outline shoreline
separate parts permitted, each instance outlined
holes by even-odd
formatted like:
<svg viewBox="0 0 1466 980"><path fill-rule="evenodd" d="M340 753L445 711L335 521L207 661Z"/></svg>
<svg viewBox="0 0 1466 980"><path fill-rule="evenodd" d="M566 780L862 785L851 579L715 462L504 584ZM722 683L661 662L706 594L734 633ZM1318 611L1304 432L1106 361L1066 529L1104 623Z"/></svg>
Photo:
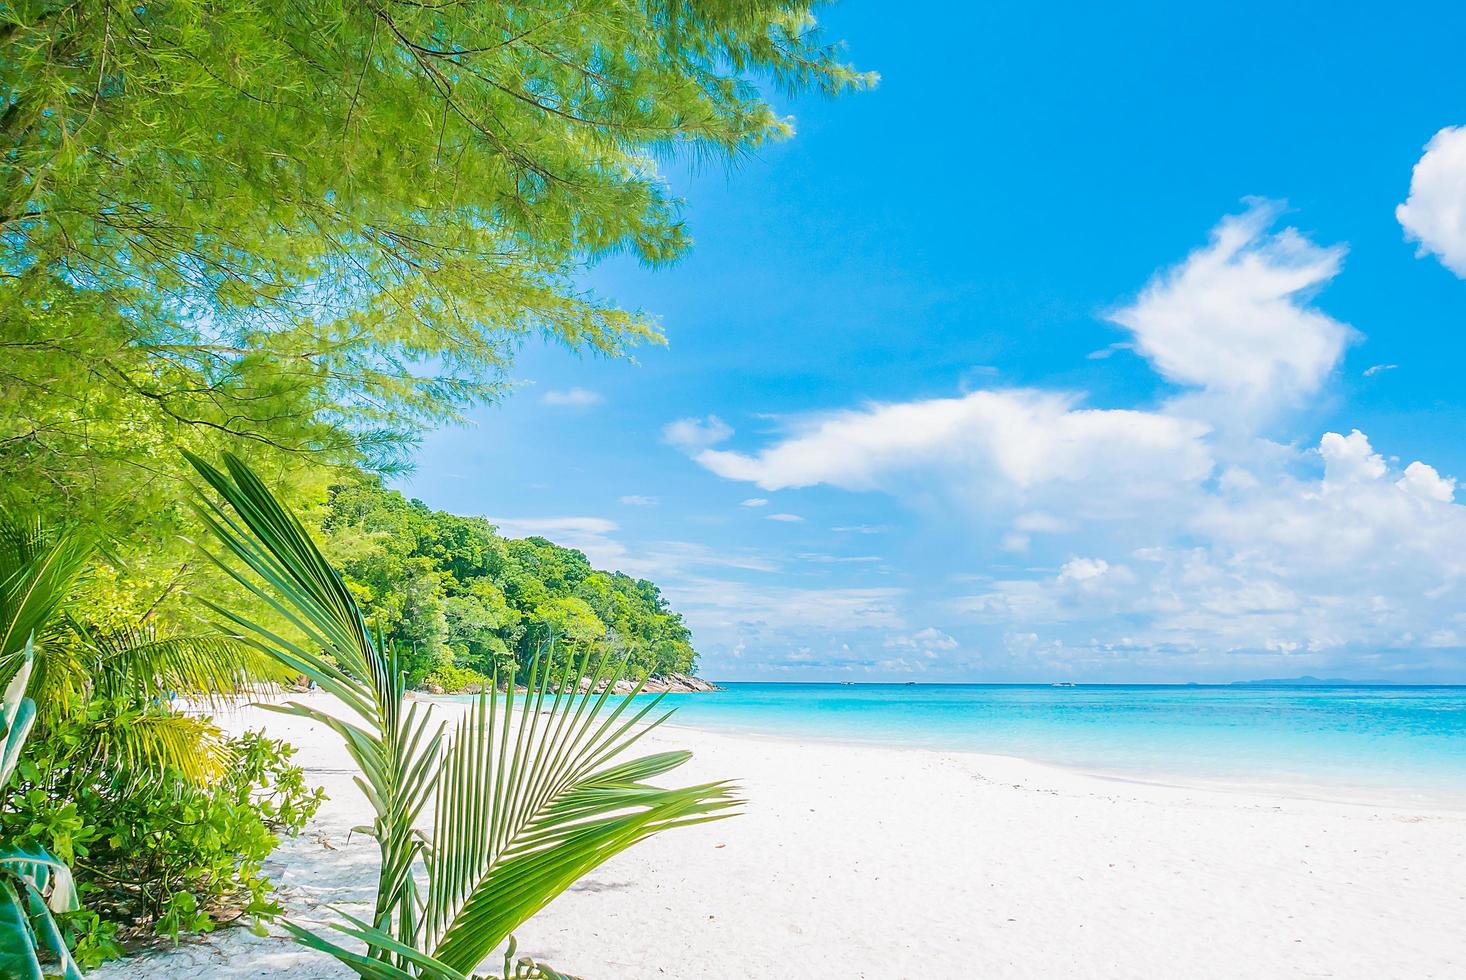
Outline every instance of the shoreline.
<svg viewBox="0 0 1466 980"><path fill-rule="evenodd" d="M1307 778L1296 773L1272 774L1279 778L1254 778L1196 771L1184 772L1172 769L1107 769L1100 765L1074 763L1037 756L904 741L897 738L860 737L831 733L792 733L679 721L679 703L667 705L673 712L672 719L657 726L662 730L782 743L794 746L809 744L946 754L999 764L1017 763L1086 778L1127 785L1150 786L1187 791L1269 796L1282 799L1367 807L1438 811L1445 814L1466 813L1466 786L1457 793L1437 793L1420 786ZM473 692L442 694L413 690L409 699L457 711L478 695ZM247 708L255 702L292 700L315 692L293 691L237 698L226 712ZM694 695L718 693L727 689L716 685L737 682L705 682L715 686L709 691L667 691L645 692L639 697L655 697L665 694ZM1045 686L1041 685L953 685L948 686Z"/></svg>
<svg viewBox="0 0 1466 980"><path fill-rule="evenodd" d="M638 752L690 748L694 759L670 778L679 783L734 778L749 804L735 818L657 836L590 873L518 932L519 950L586 980L728 980L742 976L1009 978L1115 977L1166 980L1181 976L1322 976L1359 979L1456 977L1466 973L1466 932L1458 925L1466 890L1466 814L1408 805L1381 806L1117 781L1012 757L727 734L688 726L663 726L645 735ZM240 706L215 717L232 730L264 726L296 745L309 782L325 785L331 798L306 833L281 845L267 867L290 917L321 920L337 905L354 915L371 892L377 848L350 828L361 823L365 806L338 741L297 719ZM162 953L108 965L96 974L106 980L188 977L317 980L349 976L333 962L294 946L275 930L264 940L234 929Z"/></svg>
<svg viewBox="0 0 1466 980"><path fill-rule="evenodd" d="M1063 762L1032 756L912 743L895 740L814 734L803 735L682 723L673 720L662 724L661 729L798 745L811 744L933 753L968 758L975 762L1016 763L1085 778L1123 784L1202 792L1275 796L1281 799L1412 810L1429 809L1451 814L1466 813L1466 788L1457 795L1435 795L1414 787L1310 780L1300 777L1251 781L1222 775L1168 771L1131 772Z"/></svg>

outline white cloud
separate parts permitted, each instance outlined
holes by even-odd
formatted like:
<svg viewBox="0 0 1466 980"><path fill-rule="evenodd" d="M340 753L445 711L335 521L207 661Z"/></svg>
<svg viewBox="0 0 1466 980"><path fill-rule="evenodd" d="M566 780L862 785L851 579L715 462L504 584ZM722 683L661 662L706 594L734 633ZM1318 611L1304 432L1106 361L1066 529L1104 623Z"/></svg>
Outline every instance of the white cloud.
<svg viewBox="0 0 1466 980"><path fill-rule="evenodd" d="M727 440L733 433L733 429L714 414L704 418L686 418L674 421L663 427L663 441L687 452L695 452Z"/></svg>
<svg viewBox="0 0 1466 980"><path fill-rule="evenodd" d="M1153 412L1078 408L1075 396L1023 389L973 392L961 397L873 405L802 420L792 435L755 454L707 448L695 452L693 459L721 477L752 482L769 491L824 483L855 490L885 488L903 473L934 468L959 473L964 480L977 480L1000 489L1024 489L1048 483L1123 483L1140 495L1152 485L1204 480L1213 465L1202 440L1208 428L1202 423Z"/></svg>
<svg viewBox="0 0 1466 980"><path fill-rule="evenodd" d="M1395 364L1390 364L1383 363L1373 365L1367 368L1362 372L1364 377L1373 377L1383 372L1397 369L1399 365Z"/></svg>
<svg viewBox="0 0 1466 980"><path fill-rule="evenodd" d="M1126 342L1115 342L1104 347L1090 352L1086 355L1086 359L1093 360L1104 360L1108 359L1118 352L1131 350L1135 349L1133 344Z"/></svg>
<svg viewBox="0 0 1466 980"><path fill-rule="evenodd" d="M1058 576L1059 582L1082 582L1095 579L1105 575L1110 569L1109 563L1103 559L1076 557L1066 562L1062 567Z"/></svg>
<svg viewBox="0 0 1466 980"><path fill-rule="evenodd" d="M611 536L620 528L616 522L603 518L591 516L562 516L519 518L489 516L487 520L496 526L501 535L516 538L538 536L543 537L559 545L582 551L595 567L618 569L628 558L625 548Z"/></svg>
<svg viewBox="0 0 1466 980"><path fill-rule="evenodd" d="M1453 501L1456 481L1452 478L1442 478L1433 467L1416 460L1406 467L1402 478L1396 482L1396 486L1422 499L1444 502Z"/></svg>
<svg viewBox="0 0 1466 980"><path fill-rule="evenodd" d="M1051 534L1058 533L1071 529L1071 524L1053 515L1040 511L1034 511L1021 514L1014 520L1014 528L1020 532L1031 533L1044 533Z"/></svg>
<svg viewBox="0 0 1466 980"><path fill-rule="evenodd" d="M1386 471L1386 465L1382 457L1374 452L1366 436L1356 428L1346 437L1334 432L1325 433L1320 442L1319 451L1325 462L1325 475L1323 486L1325 490L1361 481L1376 480L1383 476Z"/></svg>
<svg viewBox="0 0 1466 980"><path fill-rule="evenodd" d="M614 521L594 516L553 516L533 518L487 517L507 537L541 536L556 544L583 552L594 567L652 579L660 584L667 576L684 575L699 569L722 568L765 573L777 571L780 564L766 556L746 549L713 548L701 543L666 540L650 541L632 550L617 537L621 527Z"/></svg>
<svg viewBox="0 0 1466 980"><path fill-rule="evenodd" d="M659 505L659 498L654 496L638 495L626 495L619 498L619 503L630 506L647 507Z"/></svg>
<svg viewBox="0 0 1466 980"><path fill-rule="evenodd" d="M1227 397L1226 412L1236 412L1239 397L1255 408L1268 408L1314 393L1337 362L1352 333L1350 328L1308 305L1312 295L1338 273L1345 251L1343 247L1320 248L1291 228L1269 233L1282 207L1257 201L1244 214L1225 217L1213 231L1210 243L1152 279L1133 304L1112 314L1112 320L1133 332L1135 349L1171 382Z"/></svg>
<svg viewBox="0 0 1466 980"><path fill-rule="evenodd" d="M561 516L557 517L525 518L493 517L486 518L503 534L510 537L544 536L548 538L561 537L566 538L608 534L617 530L619 525L613 521L604 518L589 516Z"/></svg>
<svg viewBox="0 0 1466 980"><path fill-rule="evenodd" d="M894 588L807 588L746 583L724 579L695 579L670 585L665 589L675 607L700 624L700 628L710 633L732 634L748 640L776 631L811 629L823 632L873 628L888 629L907 628L902 606L906 591Z"/></svg>
<svg viewBox="0 0 1466 980"><path fill-rule="evenodd" d="M1005 579L955 603L955 608L976 622L1025 626L1048 639L1069 638L1069 652L1078 650L1077 634L1092 651L1123 649L1128 668L1229 665L1234 672L1256 662L1258 671L1290 663L1298 671L1336 664L1355 676L1378 677L1380 651L1416 651L1424 638L1455 627L1466 578L1466 507L1453 503L1454 482L1420 461L1396 471L1356 429L1349 434L1325 433L1312 457L1323 471L1310 479L1292 475L1289 467L1264 466L1264 479L1233 479L1196 499L1196 511L1149 546L1131 551L1132 564L1117 564L1118 554L1070 558L1053 578ZM1290 464L1305 466L1310 454L1298 453Z"/></svg>
<svg viewBox="0 0 1466 980"><path fill-rule="evenodd" d="M913 633L888 636L882 644L888 649L909 650L917 653L928 660L936 660L941 653L956 650L960 645L955 638L935 627L927 627ZM903 664L921 663L902 660ZM923 669L926 664L919 664Z"/></svg>
<svg viewBox="0 0 1466 980"><path fill-rule="evenodd" d="M1456 275L1466 277L1466 126L1443 128L1431 139L1413 170L1408 199L1396 208L1396 217L1405 230L1407 240L1419 242L1418 255L1434 254Z"/></svg>
<svg viewBox="0 0 1466 980"><path fill-rule="evenodd" d="M805 521L803 517L792 513L774 513L767 515L766 519L771 521L787 523L797 523Z"/></svg>
<svg viewBox="0 0 1466 980"><path fill-rule="evenodd" d="M757 508L769 505L769 500L765 498L749 498L742 501L741 506L749 508Z"/></svg>
<svg viewBox="0 0 1466 980"><path fill-rule="evenodd" d="M579 387L573 387L565 390L549 390L543 395L541 401L547 405L562 407L588 407L601 403L604 399L598 392Z"/></svg>

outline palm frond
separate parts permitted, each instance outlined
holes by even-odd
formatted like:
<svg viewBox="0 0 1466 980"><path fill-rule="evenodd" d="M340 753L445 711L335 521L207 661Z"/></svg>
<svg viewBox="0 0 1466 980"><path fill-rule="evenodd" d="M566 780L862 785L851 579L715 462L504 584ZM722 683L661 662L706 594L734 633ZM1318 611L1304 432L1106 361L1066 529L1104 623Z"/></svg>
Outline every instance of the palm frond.
<svg viewBox="0 0 1466 980"><path fill-rule="evenodd" d="M49 534L36 519L22 520L0 510L0 683L6 682L19 670L24 647L30 639L42 640L55 627L58 613L82 579L96 551L96 545L90 538L75 532ZM47 666L43 642L36 668L37 689L44 689Z"/></svg>
<svg viewBox="0 0 1466 980"><path fill-rule="evenodd" d="M231 762L229 746L224 733L205 718L162 711L104 714L95 724L92 733L99 755L91 764L109 771L116 782L143 785L168 770L172 770L196 784L212 783L226 772Z"/></svg>
<svg viewBox="0 0 1466 980"><path fill-rule="evenodd" d="M552 695L549 672L533 680L518 716L510 693L500 714L495 696L483 695L461 722L445 755L428 866L430 885L423 932L439 962L462 972L471 971L520 925L586 873L637 842L660 831L718 818L739 804L728 782L708 783L672 790L655 787L645 781L673 770L691 758L688 752L661 753L607 766L669 714L657 712L660 696L633 713L634 694L611 701L608 694L619 674L603 660L592 672L585 661L566 666ZM573 680L590 673L593 689L609 679L599 695L572 696Z"/></svg>
<svg viewBox="0 0 1466 980"><path fill-rule="evenodd" d="M160 636L150 623L130 630L103 635L77 627L89 640L96 658L94 681L98 694L126 696L139 701L166 700L178 695L217 706L224 696L244 691L275 688L295 675L278 660L239 638L220 633Z"/></svg>
<svg viewBox="0 0 1466 980"><path fill-rule="evenodd" d="M446 741L424 705L406 702L403 676L392 655L375 644L353 597L302 526L240 460L226 455L224 472L191 454L188 458L221 501L201 493L198 513L235 561L210 556L232 577L294 627L290 637L213 602L209 607L252 643L339 698L352 714L350 721L298 702L272 708L317 721L339 734L361 771L359 784L376 812L371 831L382 853L373 919L332 928L366 945L367 953L352 951L301 926L289 926L299 941L336 957L363 978L457 980L466 977L518 927L585 873L653 833L728 816L741 802L725 781L667 790L648 783L686 762L685 751L616 761L670 712L659 712L660 697L635 710L635 693L612 701L609 693L625 671L625 662L573 660L553 679L543 654L531 665L528 691L516 710L516 694L482 693ZM432 802L432 834L415 830ZM598 694L574 694L583 675ZM427 894L420 894L415 869L421 866ZM531 967L537 976L557 977L549 968Z"/></svg>
<svg viewBox="0 0 1466 980"><path fill-rule="evenodd" d="M25 696L33 667L33 647L29 638L23 652L21 665L4 689L3 698L0 702L0 790L7 786L18 764L20 753L25 744L36 718L36 706L34 700Z"/></svg>

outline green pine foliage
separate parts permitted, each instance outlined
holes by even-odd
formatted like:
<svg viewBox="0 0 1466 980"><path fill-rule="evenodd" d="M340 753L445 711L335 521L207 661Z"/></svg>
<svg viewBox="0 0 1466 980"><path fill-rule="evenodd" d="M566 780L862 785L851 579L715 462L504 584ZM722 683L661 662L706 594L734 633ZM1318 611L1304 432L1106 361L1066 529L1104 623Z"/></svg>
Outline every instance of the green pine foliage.
<svg viewBox="0 0 1466 980"><path fill-rule="evenodd" d="M594 569L584 554L541 538L513 539L501 537L487 520L434 511L372 481L358 481L333 488L322 534L370 624L397 653L412 682L459 690L484 682L489 675L507 676L528 664L553 635L561 657L610 652L627 659L633 674L692 672L697 664L689 630L652 582Z"/></svg>
<svg viewBox="0 0 1466 980"><path fill-rule="evenodd" d="M120 6L102 0L13 0L0 5L0 325L0 488L19 488L49 518L93 514L121 533L147 524L161 541L180 528L178 446L210 454L229 448L280 480L283 473L317 462L382 469L401 464L416 435L501 392L505 368L523 337L545 336L577 350L615 357L661 337L653 318L588 293L577 281L584 266L617 251L656 265L683 255L691 239L656 161L670 152L733 160L792 130L765 95L771 89L837 92L871 81L844 64L814 28L808 0L537 0L524 4L390 0L369 3L151 0Z"/></svg>

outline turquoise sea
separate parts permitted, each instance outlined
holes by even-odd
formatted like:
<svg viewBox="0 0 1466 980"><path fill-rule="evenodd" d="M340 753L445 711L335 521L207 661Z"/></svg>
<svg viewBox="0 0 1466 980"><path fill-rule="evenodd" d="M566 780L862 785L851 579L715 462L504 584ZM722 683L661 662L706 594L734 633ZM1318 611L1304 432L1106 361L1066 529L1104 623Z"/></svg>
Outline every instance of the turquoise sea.
<svg viewBox="0 0 1466 980"><path fill-rule="evenodd" d="M1254 787L1285 787L1334 797L1407 800L1466 806L1466 687L1331 686L1225 687L1217 686L877 685L728 683L726 692L667 696L666 703L679 709L669 723L713 730L823 740L882 744L1015 756L1117 777L1180 783L1223 783Z"/></svg>

